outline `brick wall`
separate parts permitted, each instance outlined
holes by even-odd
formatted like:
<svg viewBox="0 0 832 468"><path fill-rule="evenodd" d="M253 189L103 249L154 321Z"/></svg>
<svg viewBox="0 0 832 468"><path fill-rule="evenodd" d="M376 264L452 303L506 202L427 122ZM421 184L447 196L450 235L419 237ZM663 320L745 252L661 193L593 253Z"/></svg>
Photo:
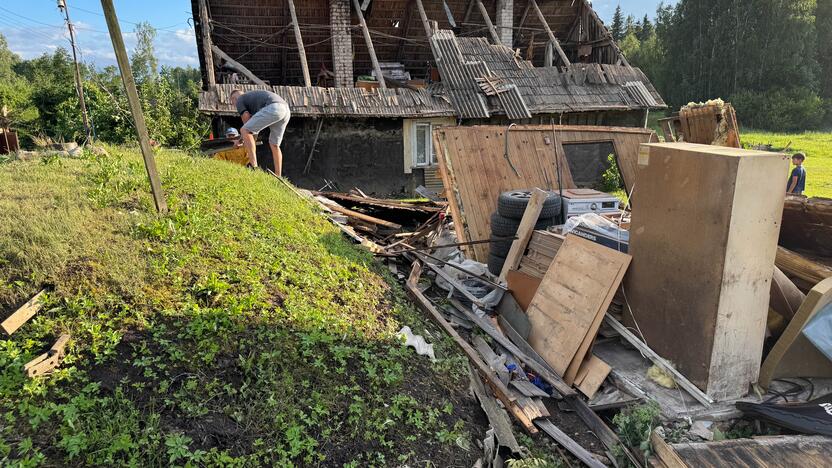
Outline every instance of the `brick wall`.
<svg viewBox="0 0 832 468"><path fill-rule="evenodd" d="M332 44L333 64L335 76L335 85L338 87L354 87L353 74L353 54L352 41L349 27L351 20L350 0L329 0L330 12L330 25L332 33Z"/></svg>
<svg viewBox="0 0 832 468"><path fill-rule="evenodd" d="M513 46L513 20L514 0L498 0L496 3L496 12L495 25L499 37L503 45L512 48Z"/></svg>

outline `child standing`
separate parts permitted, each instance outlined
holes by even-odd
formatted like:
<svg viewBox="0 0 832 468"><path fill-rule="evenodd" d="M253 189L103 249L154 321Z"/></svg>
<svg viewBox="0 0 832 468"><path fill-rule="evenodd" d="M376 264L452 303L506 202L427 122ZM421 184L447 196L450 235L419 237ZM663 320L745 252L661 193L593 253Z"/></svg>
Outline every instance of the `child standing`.
<svg viewBox="0 0 832 468"><path fill-rule="evenodd" d="M791 194L802 195L805 189L806 175L806 171L803 165L806 157L804 153L800 152L793 155L792 161L795 166L791 173L791 175L787 185L787 193Z"/></svg>

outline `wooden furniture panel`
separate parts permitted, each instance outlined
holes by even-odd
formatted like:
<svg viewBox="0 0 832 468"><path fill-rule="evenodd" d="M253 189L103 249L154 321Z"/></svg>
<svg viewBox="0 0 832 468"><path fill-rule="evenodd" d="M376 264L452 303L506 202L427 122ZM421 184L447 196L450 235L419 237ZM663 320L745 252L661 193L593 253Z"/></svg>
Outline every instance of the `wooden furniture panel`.
<svg viewBox="0 0 832 468"><path fill-rule="evenodd" d="M713 398L720 400L741 397L758 377L769 298L769 293L784 197L780 181L787 171L788 164L783 155L688 143L645 144L640 163L630 235L630 253L634 260L624 287L633 314L625 313L625 322L641 331L648 345L659 354L673 362L684 375Z"/></svg>

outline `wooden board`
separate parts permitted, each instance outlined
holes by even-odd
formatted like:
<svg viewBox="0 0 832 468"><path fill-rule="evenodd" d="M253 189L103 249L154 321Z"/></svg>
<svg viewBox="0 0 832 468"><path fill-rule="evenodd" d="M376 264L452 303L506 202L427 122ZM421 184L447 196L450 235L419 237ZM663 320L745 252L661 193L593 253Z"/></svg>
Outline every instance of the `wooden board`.
<svg viewBox="0 0 832 468"><path fill-rule="evenodd" d="M36 314L41 309L43 296L46 290L42 290L24 304L0 324L0 326L8 335L12 334Z"/></svg>
<svg viewBox="0 0 832 468"><path fill-rule="evenodd" d="M509 271L514 270L517 268L532 235L543 208L543 204L547 197L547 193L539 189L534 188L525 210L516 234L516 238L512 243L500 274L500 279L505 279Z"/></svg>
<svg viewBox="0 0 832 468"><path fill-rule="evenodd" d="M630 252L634 262L628 273L625 289L630 308L624 310L625 325L640 330L647 345L663 357L674 363L682 374L717 401L741 397L757 379L759 373L779 227L784 197L778 180L787 175L788 161L781 154L686 143L643 144L630 233Z"/></svg>
<svg viewBox="0 0 832 468"><path fill-rule="evenodd" d="M815 347L801 332L805 326L816 313L832 302L832 278L827 278L812 288L804 301L782 335L767 356L761 367L759 381L762 388L768 388L772 379L788 377L832 377L832 362Z"/></svg>
<svg viewBox="0 0 832 468"><path fill-rule="evenodd" d="M832 458L832 439L820 436L789 436L758 437L753 439L741 439L712 442L670 444L670 448L686 466L698 468L721 468L725 467L740 468L781 468L790 467L823 468L828 467ZM669 465L675 468L679 465Z"/></svg>
<svg viewBox="0 0 832 468"><path fill-rule="evenodd" d="M780 245L789 249L810 252L814 255L826 257L832 257L832 200L824 198L808 198L801 196L790 195L786 197L783 215L783 224L780 234Z"/></svg>
<svg viewBox="0 0 832 468"><path fill-rule="evenodd" d="M583 362L579 370L575 380L575 384L580 391L589 399L593 398L604 381L611 371L611 366L593 354L591 354Z"/></svg>
<svg viewBox="0 0 832 468"><path fill-rule="evenodd" d="M507 190L533 188L558 189L558 165L559 163L563 188L575 188L562 145L572 143L607 141L613 142L626 187L631 187L635 180L638 148L641 143L656 141L653 130L637 128L581 126L555 126L539 125L513 126L508 133L508 160L506 156L506 126L440 127L434 130L434 145L451 212L454 218L457 237L461 242L473 240L488 239L490 235L490 217L495 210L499 194ZM478 245L466 249L470 256L484 263L487 259L488 245Z"/></svg>
<svg viewBox="0 0 832 468"><path fill-rule="evenodd" d="M510 271L507 276L508 287L510 291L523 311L527 311L540 285L541 278L537 278L518 271Z"/></svg>
<svg viewBox="0 0 832 468"><path fill-rule="evenodd" d="M527 311L532 328L529 339L530 344L552 367L562 377L574 359L582 362L594 336L630 261L629 256L570 234L558 252Z"/></svg>

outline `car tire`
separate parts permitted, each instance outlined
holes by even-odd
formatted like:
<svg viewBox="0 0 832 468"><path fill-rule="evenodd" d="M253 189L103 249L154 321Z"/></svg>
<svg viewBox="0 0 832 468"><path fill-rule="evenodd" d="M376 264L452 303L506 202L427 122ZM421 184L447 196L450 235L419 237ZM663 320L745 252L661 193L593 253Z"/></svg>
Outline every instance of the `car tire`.
<svg viewBox="0 0 832 468"><path fill-rule="evenodd" d="M498 277L502 270L504 264L507 258L503 257L497 256L493 254L489 254L488 258L488 262L487 264L489 272Z"/></svg>
<svg viewBox="0 0 832 468"><path fill-rule="evenodd" d="M502 193L498 198L497 211L503 217L520 220L523 216L527 206L531 198L531 190L514 190ZM552 191L547 191L547 197L544 201L540 216L542 218L551 218L560 214L561 208L561 199L559 195Z"/></svg>

